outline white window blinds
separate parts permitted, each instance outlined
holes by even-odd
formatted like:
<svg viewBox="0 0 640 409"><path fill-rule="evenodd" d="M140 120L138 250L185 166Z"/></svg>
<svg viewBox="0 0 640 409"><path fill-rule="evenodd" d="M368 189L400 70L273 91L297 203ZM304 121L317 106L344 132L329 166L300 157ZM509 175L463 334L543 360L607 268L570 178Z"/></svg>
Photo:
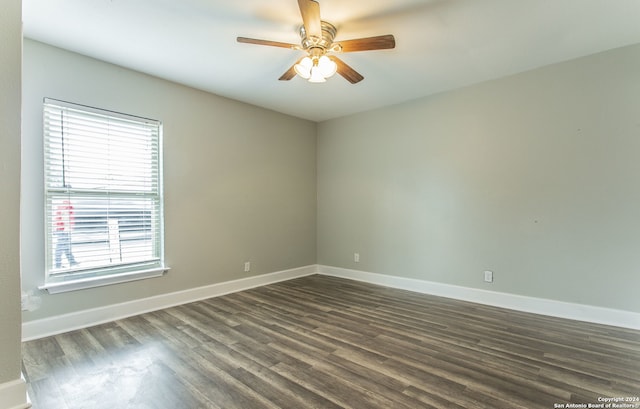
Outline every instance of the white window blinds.
<svg viewBox="0 0 640 409"><path fill-rule="evenodd" d="M163 268L163 217L161 159L161 122L45 98L44 106L45 208L47 282L53 282Z"/></svg>

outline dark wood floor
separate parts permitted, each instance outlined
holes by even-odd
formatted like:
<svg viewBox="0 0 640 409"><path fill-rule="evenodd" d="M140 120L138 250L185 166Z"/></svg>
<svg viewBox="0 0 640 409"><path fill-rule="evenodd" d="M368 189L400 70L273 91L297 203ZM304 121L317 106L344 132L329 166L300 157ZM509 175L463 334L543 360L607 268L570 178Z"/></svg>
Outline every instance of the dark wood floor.
<svg viewBox="0 0 640 409"><path fill-rule="evenodd" d="M640 331L636 331L527 314L323 276L311 276L146 314L23 344L24 371L35 409L201 408L439 408L502 408L549 409L572 403L596 404L600 398L640 396Z"/></svg>

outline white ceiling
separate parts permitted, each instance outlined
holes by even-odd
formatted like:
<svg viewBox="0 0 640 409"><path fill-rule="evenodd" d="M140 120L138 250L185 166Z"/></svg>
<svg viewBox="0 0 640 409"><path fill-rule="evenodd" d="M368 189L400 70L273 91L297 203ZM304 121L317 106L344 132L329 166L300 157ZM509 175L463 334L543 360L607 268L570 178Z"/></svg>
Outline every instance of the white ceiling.
<svg viewBox="0 0 640 409"><path fill-rule="evenodd" d="M243 36L299 44L298 28L302 20L295 0L23 0L24 33L26 37L227 97L310 120L319 121L393 104L554 63L630 44L640 43L640 0L320 0L321 17L339 27L335 41L394 33L397 45L395 49L342 54L341 58L366 78L354 86L337 75L324 84L311 84L297 77L288 82L276 80L301 56L300 51L237 43L236 36Z"/></svg>

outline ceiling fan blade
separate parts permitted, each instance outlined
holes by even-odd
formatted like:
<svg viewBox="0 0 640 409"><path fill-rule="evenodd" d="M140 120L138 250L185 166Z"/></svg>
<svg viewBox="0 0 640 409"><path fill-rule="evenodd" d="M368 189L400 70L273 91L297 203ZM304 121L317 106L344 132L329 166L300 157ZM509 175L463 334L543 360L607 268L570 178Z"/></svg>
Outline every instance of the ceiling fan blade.
<svg viewBox="0 0 640 409"><path fill-rule="evenodd" d="M237 42L242 43L271 46L284 48L295 49L299 48L299 46L294 44L280 42L274 41L257 39L242 37L237 37Z"/></svg>
<svg viewBox="0 0 640 409"><path fill-rule="evenodd" d="M364 79L364 77L340 59L334 56L328 57L335 62L337 66L337 73L344 77L348 81L353 84L357 83Z"/></svg>
<svg viewBox="0 0 640 409"><path fill-rule="evenodd" d="M395 40L394 36L389 34L390 35L384 35L372 37L348 40L338 42L342 52L350 52L374 50L387 49L391 49L395 48Z"/></svg>
<svg viewBox="0 0 640 409"><path fill-rule="evenodd" d="M299 63L301 59L300 59L289 68L279 79L281 81L288 81L292 79L296 76L295 65Z"/></svg>
<svg viewBox="0 0 640 409"><path fill-rule="evenodd" d="M322 38L322 34L320 12L320 7L318 2L314 0L298 0L298 3L303 21L304 26L308 37Z"/></svg>

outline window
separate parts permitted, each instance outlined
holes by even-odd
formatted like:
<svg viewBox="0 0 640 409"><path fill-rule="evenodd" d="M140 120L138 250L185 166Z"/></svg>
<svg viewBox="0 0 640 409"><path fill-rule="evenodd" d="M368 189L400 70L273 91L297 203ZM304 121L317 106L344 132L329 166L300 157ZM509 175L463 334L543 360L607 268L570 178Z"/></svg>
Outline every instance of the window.
<svg viewBox="0 0 640 409"><path fill-rule="evenodd" d="M46 284L42 287L54 293L160 275L164 272L163 247L163 213L161 159L161 122L50 99L44 99L44 136L46 267Z"/></svg>

